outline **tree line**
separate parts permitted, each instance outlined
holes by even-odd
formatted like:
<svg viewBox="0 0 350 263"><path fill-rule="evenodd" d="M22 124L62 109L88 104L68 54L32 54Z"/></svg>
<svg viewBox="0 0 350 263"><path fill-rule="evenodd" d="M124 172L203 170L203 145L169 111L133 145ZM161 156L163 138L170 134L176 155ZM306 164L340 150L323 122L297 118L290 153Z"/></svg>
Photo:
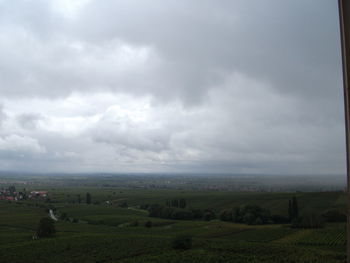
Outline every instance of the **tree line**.
<svg viewBox="0 0 350 263"><path fill-rule="evenodd" d="M247 224L251 225L274 224L290 224L291 227L296 228L319 228L323 226L325 222L342 222L346 221L346 215L338 210L329 210L323 213L317 213L310 211L305 211L301 214L299 210L299 204L296 196L293 196L288 202L286 209L288 208L287 216L276 214L272 214L270 210L256 205L243 205L229 209L223 209L217 217L215 211L208 209L195 209L187 207L187 203L185 199L176 199L166 200L165 205L155 204L146 204L139 207L142 209L148 210L150 217L154 217L167 219L188 220L207 220L207 221L218 218L222 221Z"/></svg>
<svg viewBox="0 0 350 263"><path fill-rule="evenodd" d="M166 202L166 206L169 207L175 207L184 209L185 208L187 204L185 199L181 198L183 199L177 199L167 200Z"/></svg>
<svg viewBox="0 0 350 263"><path fill-rule="evenodd" d="M217 217L214 211L210 209L199 209L187 208L187 204L186 199L173 199L171 200L166 200L165 205L155 204L145 204L141 205L140 209L148 210L150 217L154 217L167 219L188 220L204 220L208 221Z"/></svg>

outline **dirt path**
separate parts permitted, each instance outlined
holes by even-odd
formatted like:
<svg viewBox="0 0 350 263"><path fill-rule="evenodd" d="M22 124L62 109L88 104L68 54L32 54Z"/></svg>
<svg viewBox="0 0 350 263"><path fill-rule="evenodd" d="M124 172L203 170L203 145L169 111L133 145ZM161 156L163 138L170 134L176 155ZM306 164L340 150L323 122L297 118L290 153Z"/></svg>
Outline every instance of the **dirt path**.
<svg viewBox="0 0 350 263"><path fill-rule="evenodd" d="M58 221L58 220L55 216L52 209L50 209L49 212L49 214L52 220L53 219L54 221Z"/></svg>

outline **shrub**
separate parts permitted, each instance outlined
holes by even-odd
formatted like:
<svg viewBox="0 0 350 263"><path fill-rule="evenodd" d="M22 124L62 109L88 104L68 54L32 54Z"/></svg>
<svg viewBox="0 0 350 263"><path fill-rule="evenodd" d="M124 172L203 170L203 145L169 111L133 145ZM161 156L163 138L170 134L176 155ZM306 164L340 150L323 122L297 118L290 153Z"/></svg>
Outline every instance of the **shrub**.
<svg viewBox="0 0 350 263"><path fill-rule="evenodd" d="M204 210L203 216L203 220L208 221L213 220L211 219L215 219L215 215L214 211L210 210L211 209L208 209Z"/></svg>
<svg viewBox="0 0 350 263"><path fill-rule="evenodd" d="M152 217L161 217L163 208L162 206L157 204L153 204L153 205L148 206L149 216Z"/></svg>
<svg viewBox="0 0 350 263"><path fill-rule="evenodd" d="M190 211L182 209L174 209L171 214L171 219L186 220L194 219L193 218L193 213Z"/></svg>
<svg viewBox="0 0 350 263"><path fill-rule="evenodd" d="M151 217L155 217L169 219L185 220L189 220L194 218L194 213L190 210L172 207L168 207L157 204L153 204L148 206L149 216Z"/></svg>
<svg viewBox="0 0 350 263"><path fill-rule="evenodd" d="M172 243L172 248L177 249L182 249L186 250L191 248L192 246L192 237L188 236L179 236L175 238Z"/></svg>
<svg viewBox="0 0 350 263"><path fill-rule="evenodd" d="M175 209L168 207L164 207L163 209L162 207L161 216L159 217L166 218L171 218L173 213L173 210Z"/></svg>
<svg viewBox="0 0 350 263"><path fill-rule="evenodd" d="M255 225L259 225L263 224L263 222L261 218L259 217L255 218L255 219L253 223Z"/></svg>
<svg viewBox="0 0 350 263"><path fill-rule="evenodd" d="M256 219L255 215L253 213L247 212L249 213L245 213L243 217L243 222L250 225L254 224L254 223Z"/></svg>
<svg viewBox="0 0 350 263"><path fill-rule="evenodd" d="M139 226L139 222L136 220L132 222L129 224L129 226L134 227Z"/></svg>
<svg viewBox="0 0 350 263"><path fill-rule="evenodd" d="M152 227L152 222L151 221L147 221L145 224L145 227L150 228Z"/></svg>
<svg viewBox="0 0 350 263"><path fill-rule="evenodd" d="M68 217L67 212L66 214L65 212L61 214L59 218L62 220L66 220Z"/></svg>
<svg viewBox="0 0 350 263"><path fill-rule="evenodd" d="M86 202L87 204L91 204L92 202L91 194L90 193L86 193Z"/></svg>
<svg viewBox="0 0 350 263"><path fill-rule="evenodd" d="M52 219L45 217L40 220L36 234L38 238L46 237L50 237L54 235L56 231L55 229L54 222Z"/></svg>
<svg viewBox="0 0 350 263"><path fill-rule="evenodd" d="M308 212L300 216L292 221L292 227L295 228L322 228L324 225L324 219L320 216L313 212Z"/></svg>
<svg viewBox="0 0 350 263"><path fill-rule="evenodd" d="M233 221L232 210L227 210L229 209L221 211L220 216L219 214L220 220L225 221Z"/></svg>
<svg viewBox="0 0 350 263"><path fill-rule="evenodd" d="M326 222L346 222L347 220L346 214L338 210L330 210L322 214L322 216Z"/></svg>
<svg viewBox="0 0 350 263"><path fill-rule="evenodd" d="M191 211L193 214L193 218L196 219L202 219L203 217L203 211L199 209L191 209Z"/></svg>
<svg viewBox="0 0 350 263"><path fill-rule="evenodd" d="M230 221L238 223L244 223L252 225L258 225L265 224L271 221L270 211L268 210L255 205L243 205L238 208L228 209L221 211L220 215L220 219L223 221ZM281 220L283 219L279 216L276 216L275 220L276 219ZM283 220L285 219L284 217Z"/></svg>
<svg viewBox="0 0 350 263"><path fill-rule="evenodd" d="M128 206L127 202L125 201L124 201L121 203L117 205L122 208L127 208Z"/></svg>
<svg viewBox="0 0 350 263"><path fill-rule="evenodd" d="M279 224L289 223L289 218L286 217L281 215L273 215L271 218L274 223Z"/></svg>
<svg viewBox="0 0 350 263"><path fill-rule="evenodd" d="M149 204L141 204L140 207L140 209L144 210L148 210L150 206Z"/></svg>

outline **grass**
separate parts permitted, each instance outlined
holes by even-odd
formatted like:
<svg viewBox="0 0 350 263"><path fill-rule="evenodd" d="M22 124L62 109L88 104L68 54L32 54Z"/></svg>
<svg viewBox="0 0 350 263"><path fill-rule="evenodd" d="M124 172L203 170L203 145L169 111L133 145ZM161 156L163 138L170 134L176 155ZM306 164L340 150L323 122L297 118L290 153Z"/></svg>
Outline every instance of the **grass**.
<svg viewBox="0 0 350 263"><path fill-rule="evenodd" d="M273 213L284 214L289 200L293 195L292 193L242 193L211 191L149 190L125 190L111 189L107 190L88 188L72 189L58 188L49 193L52 204L40 202L24 202L20 204L0 202L0 262L43 262L47 263L66 262L167 262L175 263L180 262L248 262L323 263L343 263L345 259L345 224L329 224L323 229L292 229L284 225L251 226L218 221L180 221L148 217L146 212L137 208L140 204L153 203L164 204L167 199L176 198L185 198L190 206L196 208L210 208L216 211L244 204L256 204L271 209ZM297 193L301 209L312 207L320 211L325 211L331 208L344 208L343 193ZM79 219L79 223L60 221L55 223L57 232L54 238L31 240L40 218L47 216L46 207L53 204L59 213L67 213L68 217ZM175 250L171 248L172 239L180 235L188 235L193 237L193 248L187 251ZM89 190L94 200L99 200L101 205L72 204L72 197ZM104 200L126 200L131 209L105 205ZM148 220L152 221L153 227L147 228L143 225ZM140 222L137 227L129 224L136 221Z"/></svg>

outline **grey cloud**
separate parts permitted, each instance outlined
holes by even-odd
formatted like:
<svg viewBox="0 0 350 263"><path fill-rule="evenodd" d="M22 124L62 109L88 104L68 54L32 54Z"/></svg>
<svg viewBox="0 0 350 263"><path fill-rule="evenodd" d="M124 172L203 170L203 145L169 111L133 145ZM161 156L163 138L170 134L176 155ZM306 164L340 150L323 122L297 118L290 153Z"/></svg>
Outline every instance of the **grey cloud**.
<svg viewBox="0 0 350 263"><path fill-rule="evenodd" d="M179 98L186 104L198 103L205 99L207 90L222 80L222 74L236 70L255 78L270 82L278 92L283 92L312 100L319 104L318 100L326 96L334 101L339 100L340 88L340 58L337 14L336 5L327 1L318 1L318 6L304 1L291 1L282 3L275 0L270 0L266 2L224 1L214 4L210 1L156 1L151 5L137 1L91 1L79 12L74 20L69 20L55 12L54 5L25 1L4 5L4 10L8 9L15 14L5 22L14 24L25 32L15 30L2 32L6 36L19 39L9 47L3 47L2 61L7 72L3 77L2 91L13 96L21 93L34 96L65 96L74 90L86 90L91 91L104 89L137 94L151 94L167 101ZM89 47L102 46L105 51L105 55L109 55L108 43L117 39L136 46L154 47L161 60L159 66L151 70L134 71L128 76L122 76L113 70L113 61L103 61L103 54L90 62L95 64L88 68L84 63L84 58L94 51L88 48L80 53L70 45L80 41ZM37 26L24 26L37 23L31 14L45 11L44 21L62 20L60 28L56 23L45 23L50 29L50 37L44 39L37 36L38 32L46 31ZM19 56L10 57L7 50L14 46ZM20 43L27 42L27 49ZM34 4L32 8L25 8L30 4ZM25 13L16 10L23 10L30 10ZM334 91L328 87L337 87ZM16 65L11 71L11 64Z"/></svg>
<svg viewBox="0 0 350 263"><path fill-rule="evenodd" d="M195 171L301 173L345 172L343 114L337 4L327 0L301 1L286 1L270 0L264 1L154 0L150 2L105 0L101 1L88 1L73 13L68 15L58 8L62 1L0 1L0 92L6 103L6 111L9 115L4 123L4 111L0 108L1 142L4 148L2 158L12 155L12 167L18 167L15 158L21 149L9 149L9 137L19 145L22 138L29 138L26 144L45 148L45 155L33 154L32 162L19 161L26 167L51 170L103 170L134 169ZM136 111L131 105L145 97L150 99L150 119L135 122L128 114L121 116L116 111L106 112L108 107L118 105L127 112ZM16 105L18 101L31 98L47 102ZM123 94L127 103L122 107L113 96ZM98 97L101 92L112 99L101 102ZM38 126L41 120L38 111L48 122ZM76 100L67 101L74 93ZM16 131L18 123L22 129Z"/></svg>
<svg viewBox="0 0 350 263"><path fill-rule="evenodd" d="M32 114L28 113L26 114L22 114L18 116L17 115L17 120L21 127L25 129L32 130L33 130L37 128L38 121L42 120L43 118L43 116L36 114Z"/></svg>
<svg viewBox="0 0 350 263"><path fill-rule="evenodd" d="M55 12L53 3L55 1L35 0L21 0L14 2L0 1L0 27L3 32L8 32L14 30L23 30L22 33L27 33L34 34L36 38L45 39L49 38L53 35L56 34L65 22L63 21L61 16Z"/></svg>
<svg viewBox="0 0 350 263"><path fill-rule="evenodd" d="M328 1L317 1L317 6L314 2L296 1L283 2L271 0L250 2L242 1L224 1L214 4L210 1L155 1L153 6L133 1L124 2L107 1L102 4L94 2L83 10L76 34L84 34L89 41L105 41L115 36L139 43L152 44L170 62L168 73L173 77L167 84L172 87L173 80L180 81L176 87L188 95L205 92L206 83L205 79L214 79L216 70L226 71L236 70L272 83L277 90L308 97L319 97L325 95L337 98L340 89L331 93L330 87L340 87L340 61L337 5Z"/></svg>
<svg viewBox="0 0 350 263"><path fill-rule="evenodd" d="M3 108L4 108L3 105L0 104L0 126L1 128L2 124L7 117L7 116L4 111Z"/></svg>
<svg viewBox="0 0 350 263"><path fill-rule="evenodd" d="M20 155L29 154L36 154L45 153L45 148L39 144L37 140L33 138L25 136L17 135L18 134L14 134L1 138L0 139L0 151L3 152L12 152Z"/></svg>
<svg viewBox="0 0 350 263"><path fill-rule="evenodd" d="M159 128L153 127L146 123L133 122L133 121L126 117L115 119L105 118L102 116L99 122L94 125L92 129L88 130L87 133L93 140L99 143L103 143L113 145L122 151L129 150L134 150L146 152L147 151L158 153L169 149L169 145L171 132L163 128Z"/></svg>

